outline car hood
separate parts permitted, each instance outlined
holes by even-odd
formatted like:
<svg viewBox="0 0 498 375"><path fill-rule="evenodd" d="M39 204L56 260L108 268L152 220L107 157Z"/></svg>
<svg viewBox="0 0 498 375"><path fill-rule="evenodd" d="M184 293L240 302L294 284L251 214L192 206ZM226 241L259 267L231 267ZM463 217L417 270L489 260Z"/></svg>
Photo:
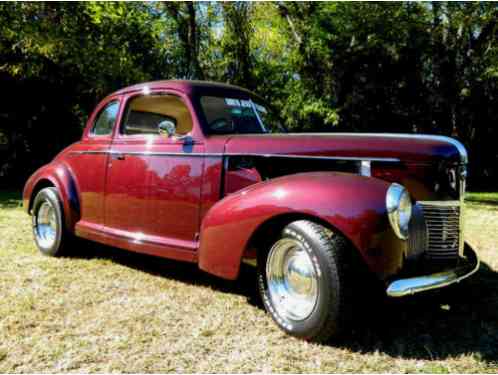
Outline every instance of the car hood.
<svg viewBox="0 0 498 375"><path fill-rule="evenodd" d="M463 163L467 163L467 154L462 144L453 138L441 136L401 134L387 134L377 133L373 134L359 133L288 133L284 134L235 135L227 137L225 148L225 154L251 154L272 155L277 154L295 156L326 156L350 158L381 159L387 158L413 162L428 163L444 160Z"/></svg>

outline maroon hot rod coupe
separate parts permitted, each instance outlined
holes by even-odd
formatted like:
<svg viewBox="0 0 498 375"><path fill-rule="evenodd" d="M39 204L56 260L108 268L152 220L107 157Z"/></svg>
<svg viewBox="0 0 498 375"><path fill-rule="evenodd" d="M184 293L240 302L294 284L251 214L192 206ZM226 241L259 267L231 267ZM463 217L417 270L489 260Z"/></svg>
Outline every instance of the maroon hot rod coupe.
<svg viewBox="0 0 498 375"><path fill-rule="evenodd" d="M203 270L226 279L236 279L243 261L257 266L260 293L266 309L281 328L292 335L316 341L324 341L339 331L346 321L354 294L350 293L355 267L361 263L385 286L387 295L398 297L450 285L474 273L480 265L476 254L463 240L462 223L467 157L465 148L456 139L440 136L392 134L289 134L280 127L268 106L260 97L239 87L196 81L158 81L125 88L110 95L99 104L89 119L81 140L65 149L51 162L34 173L26 184L23 195L25 209L32 215L35 242L43 254L57 256L70 252L76 236L133 251L195 263Z"/></svg>

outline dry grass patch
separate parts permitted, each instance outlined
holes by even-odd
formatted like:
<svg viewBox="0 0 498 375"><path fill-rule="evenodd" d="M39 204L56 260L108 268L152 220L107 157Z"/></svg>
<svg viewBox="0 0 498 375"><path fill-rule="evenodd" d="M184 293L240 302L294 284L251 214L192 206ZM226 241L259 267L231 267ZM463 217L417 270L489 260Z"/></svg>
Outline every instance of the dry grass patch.
<svg viewBox="0 0 498 375"><path fill-rule="evenodd" d="M0 202L0 372L310 372L498 372L498 206L486 197L485 205L475 198L466 211L468 239L479 251L483 264L476 278L444 291L407 299L378 302L356 312L356 327L348 336L330 345L316 345L294 339L279 331L257 301L253 272L246 268L241 279L235 282L224 281L202 273L195 266L130 253L120 250L82 242L75 257L56 259L41 256L33 244L29 218L19 207L19 197L14 193L2 193Z"/></svg>

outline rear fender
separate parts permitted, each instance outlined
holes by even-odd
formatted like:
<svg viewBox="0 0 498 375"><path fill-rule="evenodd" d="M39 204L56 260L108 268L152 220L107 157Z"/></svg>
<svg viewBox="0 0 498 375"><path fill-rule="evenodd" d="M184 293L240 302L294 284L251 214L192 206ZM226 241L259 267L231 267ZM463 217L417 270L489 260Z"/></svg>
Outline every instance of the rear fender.
<svg viewBox="0 0 498 375"><path fill-rule="evenodd" d="M23 205L26 212L31 214L33 202L38 191L48 186L52 186L56 187L61 197L64 213L66 228L73 232L75 223L79 220L80 214L80 209L77 185L74 177L68 166L62 163L53 162L42 167L35 172L28 180L25 185L23 192Z"/></svg>
<svg viewBox="0 0 498 375"><path fill-rule="evenodd" d="M376 273L382 274L385 270L385 259L378 259L380 254L378 250L386 232L391 232L386 213L385 198L389 183L374 178L345 173L323 172L311 172L286 176L252 185L226 197L215 204L204 217L201 228L199 256L199 267L206 271L227 279L235 279L238 274L242 257L253 235L261 225L281 215L302 216L326 223L343 234L361 254L370 269Z"/></svg>

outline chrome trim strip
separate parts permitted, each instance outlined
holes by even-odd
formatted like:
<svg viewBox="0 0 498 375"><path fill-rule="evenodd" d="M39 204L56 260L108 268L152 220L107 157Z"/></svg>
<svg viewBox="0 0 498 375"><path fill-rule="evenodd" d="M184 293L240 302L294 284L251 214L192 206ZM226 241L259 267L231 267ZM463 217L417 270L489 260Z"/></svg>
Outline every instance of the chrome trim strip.
<svg viewBox="0 0 498 375"><path fill-rule="evenodd" d="M447 136L438 135L418 134L394 133L286 133L284 134L272 134L272 136L287 136L291 135L310 136L325 136L323 135L334 137L342 136L355 137L376 137L393 138L416 139L436 140L450 143L457 149L460 155L461 162L464 164L468 163L468 155L466 150L462 143L455 139ZM400 161L396 158L346 158L348 160L361 160L384 161ZM234 154L225 154L228 155L240 155L263 156L269 155L276 156L272 154L240 154L236 153ZM246 136L267 136L267 134L249 134ZM207 156L218 156L221 154L203 154ZM300 155L284 155L288 157L296 157ZM80 153L85 153L85 151L81 151ZM94 152L98 154L103 152ZM75 153L79 151L71 151ZM238 135L239 137L245 135Z"/></svg>
<svg viewBox="0 0 498 375"><path fill-rule="evenodd" d="M338 156L324 156L308 155L286 154L270 154L248 153L226 153L223 155L230 156L254 156L272 158L270 157L283 158L313 159L332 160L357 161L361 161L394 162L400 162L400 159L396 158L370 157L360 157Z"/></svg>
<svg viewBox="0 0 498 375"><path fill-rule="evenodd" d="M93 151L87 150L89 151L71 151L68 153L73 154L108 154L111 152L107 151Z"/></svg>
<svg viewBox="0 0 498 375"><path fill-rule="evenodd" d="M446 136L441 135L419 134L395 133L345 133L295 133L273 134L271 135L274 136L299 135L304 136L354 136L359 137L363 136L370 137L401 138L410 139L419 139L436 140L450 143L456 148L460 155L461 162L465 164L468 163L468 156L467 152L465 148L461 142L453 138ZM246 136L263 136L267 134L249 134Z"/></svg>
<svg viewBox="0 0 498 375"><path fill-rule="evenodd" d="M466 183L467 169L466 165L461 165L458 170L459 186L459 191L460 197L459 195L460 207L460 219L459 226L460 234L459 255L462 256L464 251L464 215L465 197Z"/></svg>
<svg viewBox="0 0 498 375"><path fill-rule="evenodd" d="M386 291L387 295L390 297L401 297L430 290L444 287L459 282L475 273L479 269L480 263L476 253L468 246L466 249L468 253L469 262L466 264L450 270L433 274L397 280L390 283Z"/></svg>
<svg viewBox="0 0 498 375"><path fill-rule="evenodd" d="M368 157L359 157L337 156L296 155L294 154L270 154L248 153L212 153L164 152L149 152L127 151L118 151L110 150L108 151L72 151L69 153L80 154L112 154L132 155L155 156L200 156L211 157L234 156L251 156L269 158L287 158L308 159L331 160L357 161L378 162L392 162L397 163L401 160L396 158Z"/></svg>
<svg viewBox="0 0 498 375"><path fill-rule="evenodd" d="M447 142L453 145L458 151L460 155L461 162L465 164L468 163L468 155L466 150L462 143L456 139L446 136L441 135L419 134L393 133L335 133L350 136L360 136L383 137L395 138L416 139L420 139L435 140Z"/></svg>
<svg viewBox="0 0 498 375"><path fill-rule="evenodd" d="M443 206L441 207L449 206L453 207L458 206L460 206L460 200L449 200L447 201L416 201L419 203L423 205L425 204L431 206Z"/></svg>

